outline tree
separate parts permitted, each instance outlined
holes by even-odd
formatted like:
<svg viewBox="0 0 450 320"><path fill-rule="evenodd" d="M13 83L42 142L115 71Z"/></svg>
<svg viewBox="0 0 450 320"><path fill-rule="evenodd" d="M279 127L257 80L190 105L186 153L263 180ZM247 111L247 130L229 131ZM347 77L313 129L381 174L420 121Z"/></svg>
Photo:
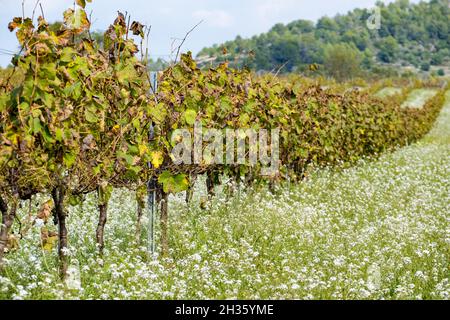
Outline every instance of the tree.
<svg viewBox="0 0 450 320"><path fill-rule="evenodd" d="M327 45L342 43L352 44L363 53L367 48L377 57L377 61L366 59L363 68L370 71L376 61L391 64L405 62L419 67L423 61L431 61L431 65L438 65L447 64L448 50L450 46L450 36L448 19L450 12L448 5L448 0L436 0L415 4L407 0L399 0L385 6L381 0L375 4L380 8L382 16L381 30L368 30L366 23L368 18L374 13L367 9L356 9L347 14L321 18L316 24L305 20L297 20L286 25L280 24L276 25L268 32L249 39L238 38L223 45L202 50L199 55L207 54L213 56L220 57L222 46L230 48L229 52L238 55L252 51L256 58L248 65L254 69L270 71L278 66L280 61L296 61L294 65L300 69L307 69L310 63L320 63L323 59L322 52ZM299 43L299 49L295 56L291 55L295 38ZM233 66L241 67L243 62L238 59L229 63ZM218 58L217 63L222 62ZM292 70L288 68L283 71Z"/></svg>
<svg viewBox="0 0 450 320"><path fill-rule="evenodd" d="M314 23L310 21L306 20L297 20L299 21L295 21L287 25L287 26L291 33L295 34L299 34L310 33L314 31Z"/></svg>
<svg viewBox="0 0 450 320"><path fill-rule="evenodd" d="M335 45L329 45L325 50L324 59L324 63L325 69L328 74L338 80L343 80L352 78L358 75L360 71L361 64L363 60L363 56L358 49L351 45L345 44L339 44Z"/></svg>
<svg viewBox="0 0 450 320"><path fill-rule="evenodd" d="M398 51L399 46L396 40L396 39L391 36L388 37L383 39L379 41L377 45L379 49L378 57L381 61L386 63L390 63L394 62Z"/></svg>

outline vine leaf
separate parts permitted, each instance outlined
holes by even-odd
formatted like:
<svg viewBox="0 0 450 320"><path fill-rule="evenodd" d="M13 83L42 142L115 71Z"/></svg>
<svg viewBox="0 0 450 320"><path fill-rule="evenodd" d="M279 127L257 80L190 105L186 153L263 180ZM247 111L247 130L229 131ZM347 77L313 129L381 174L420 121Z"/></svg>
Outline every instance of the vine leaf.
<svg viewBox="0 0 450 320"><path fill-rule="evenodd" d="M144 37L144 25L136 21L135 20L132 24L130 29L131 29L134 35L140 35L143 39Z"/></svg>
<svg viewBox="0 0 450 320"><path fill-rule="evenodd" d="M76 0L77 5L81 6L83 9L86 7L86 0Z"/></svg>
<svg viewBox="0 0 450 320"><path fill-rule="evenodd" d="M194 126L197 117L197 113L196 111L192 109L188 109L185 113L184 117L187 124L192 126L193 124Z"/></svg>
<svg viewBox="0 0 450 320"><path fill-rule="evenodd" d="M127 84L127 83L132 81L137 78L136 70L135 70L134 66L130 64L126 64L125 66L121 65L118 66L116 75L118 80L121 84Z"/></svg>
<svg viewBox="0 0 450 320"><path fill-rule="evenodd" d="M19 239L16 235L12 234L11 233L8 237L8 243L6 248L4 249L8 252L10 252L19 249Z"/></svg>
<svg viewBox="0 0 450 320"><path fill-rule="evenodd" d="M90 21L89 21L86 13L84 9L79 9L75 11L73 9L69 9L64 12L64 22L67 28L73 32L76 33L81 33L89 29L90 25Z"/></svg>
<svg viewBox="0 0 450 320"><path fill-rule="evenodd" d="M22 22L22 18L20 17L15 17L12 22L9 23L8 26L9 31L12 32L17 28L21 26Z"/></svg>
<svg viewBox="0 0 450 320"><path fill-rule="evenodd" d="M69 168L70 168L75 164L76 160L76 155L72 153L68 152L66 152L63 157L64 164Z"/></svg>
<svg viewBox="0 0 450 320"><path fill-rule="evenodd" d="M40 210L37 215L37 219L43 220L45 224L46 223L47 223L52 214L53 201L51 200L50 200L46 202L41 206Z"/></svg>
<svg viewBox="0 0 450 320"><path fill-rule="evenodd" d="M151 155L152 160L151 161L153 166L157 169L162 165L164 161L164 157L162 152L158 151L154 152L152 152Z"/></svg>
<svg viewBox="0 0 450 320"><path fill-rule="evenodd" d="M54 232L49 232L47 228L42 226L41 231L41 242L43 250L48 251L46 252L51 252L55 246L58 240L58 234Z"/></svg>
<svg viewBox="0 0 450 320"><path fill-rule="evenodd" d="M158 182L163 185L163 189L165 193L172 193L174 194L187 190L189 186L189 182L186 175L184 174L180 174L174 175L170 172L169 171L165 171L158 177Z"/></svg>
<svg viewBox="0 0 450 320"><path fill-rule="evenodd" d="M90 123L96 123L98 122L98 118L93 112L89 110L85 110L85 119Z"/></svg>
<svg viewBox="0 0 450 320"><path fill-rule="evenodd" d="M93 1L91 0L76 0L77 5L83 8L83 10L86 6L86 2L90 3Z"/></svg>

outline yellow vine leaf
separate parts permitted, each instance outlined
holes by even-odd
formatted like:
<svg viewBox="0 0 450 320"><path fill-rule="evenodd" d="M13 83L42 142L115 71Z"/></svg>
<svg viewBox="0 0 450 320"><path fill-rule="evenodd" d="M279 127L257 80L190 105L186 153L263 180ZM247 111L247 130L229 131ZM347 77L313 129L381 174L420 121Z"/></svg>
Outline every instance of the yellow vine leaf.
<svg viewBox="0 0 450 320"><path fill-rule="evenodd" d="M148 152L148 148L147 145L143 144L140 144L139 147L139 152L140 156L142 156Z"/></svg>
<svg viewBox="0 0 450 320"><path fill-rule="evenodd" d="M56 245L56 244L58 240L58 236L56 235L52 235L54 236L49 236L43 243L43 249L48 252L51 252Z"/></svg>
<svg viewBox="0 0 450 320"><path fill-rule="evenodd" d="M41 231L41 239L42 249L48 252L52 251L56 244L58 240L58 234L55 232L49 232L47 228L42 226Z"/></svg>
<svg viewBox="0 0 450 320"><path fill-rule="evenodd" d="M153 166L157 169L163 164L164 160L163 153L159 151L154 151L156 152L152 152L151 155L152 160L151 161Z"/></svg>

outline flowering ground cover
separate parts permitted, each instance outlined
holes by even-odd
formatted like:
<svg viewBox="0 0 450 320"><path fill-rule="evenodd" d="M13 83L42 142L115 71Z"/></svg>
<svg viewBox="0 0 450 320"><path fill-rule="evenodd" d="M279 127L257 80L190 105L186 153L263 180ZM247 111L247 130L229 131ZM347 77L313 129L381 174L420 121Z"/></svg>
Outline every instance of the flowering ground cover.
<svg viewBox="0 0 450 320"><path fill-rule="evenodd" d="M381 98L385 98L399 94L403 91L402 90L401 88L393 87L387 87L382 89L375 94L376 97Z"/></svg>
<svg viewBox="0 0 450 320"><path fill-rule="evenodd" d="M206 192L202 186L198 188L191 206L187 206L181 196L170 202L170 257L147 256L144 238L141 244L136 244L134 195L116 189L111 203L110 218L106 227L104 259L98 256L93 236L97 222L96 198L92 197L82 206L71 208L69 250L71 264L68 288L60 282L56 262L56 249L46 252L40 245L40 230L38 222L20 243L20 248L7 255L7 267L0 279L0 299L179 299L229 298L250 299L284 298L305 299L450 299L449 265L450 253L450 95L448 91L446 104L434 128L422 141L381 157L377 160L361 160L357 166L346 170L324 169L312 171L307 180L300 184L280 187L274 193L264 190L241 192L228 200L222 191L204 210L197 205ZM37 211L44 198L33 199L32 212ZM24 203L21 214L28 214L28 203Z"/></svg>
<svg viewBox="0 0 450 320"><path fill-rule="evenodd" d="M402 107L405 108L415 108L419 109L423 108L423 107L429 99L436 95L437 91L438 90L432 89L416 89L411 92L407 99L403 104Z"/></svg>

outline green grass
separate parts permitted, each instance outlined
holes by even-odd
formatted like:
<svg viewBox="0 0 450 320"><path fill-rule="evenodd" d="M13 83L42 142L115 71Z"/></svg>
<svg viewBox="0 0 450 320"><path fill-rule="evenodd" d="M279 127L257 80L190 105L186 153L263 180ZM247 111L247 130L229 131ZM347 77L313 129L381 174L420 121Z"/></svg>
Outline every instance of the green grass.
<svg viewBox="0 0 450 320"><path fill-rule="evenodd" d="M21 248L7 256L8 262L7 274L0 278L0 298L9 299L162 299L182 299L227 298L250 299L450 299L450 254L449 220L450 206L450 91L446 105L432 132L420 142L381 157L377 161L364 160L354 167L346 170L328 169L314 171L307 181L291 187L281 187L273 194L265 190L250 192L228 199L221 193L211 204L208 210L200 210L197 205L205 190L199 186L192 207L186 207L181 196L171 199L170 214L170 259L147 258L145 248L135 245L133 196L117 189L110 210L110 218L106 230L107 246L104 259L97 258L94 239L97 216L94 197L90 197L83 207L72 208L69 222L70 254L74 272L68 287L75 287L80 272L81 289L68 289L59 281L55 264L55 253L43 253L39 247L39 230L36 226L21 242Z"/></svg>
<svg viewBox="0 0 450 320"><path fill-rule="evenodd" d="M403 108L412 108L421 109L426 103L426 102L432 98L436 95L438 91L434 89L416 89L411 92L407 99L402 105Z"/></svg>

